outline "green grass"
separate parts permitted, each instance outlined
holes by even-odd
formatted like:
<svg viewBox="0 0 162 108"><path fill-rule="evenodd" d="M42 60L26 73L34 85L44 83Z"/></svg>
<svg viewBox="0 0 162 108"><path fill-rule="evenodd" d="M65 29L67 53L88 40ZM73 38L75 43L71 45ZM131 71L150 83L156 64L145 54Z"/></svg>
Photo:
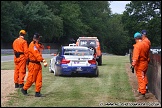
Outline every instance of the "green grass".
<svg viewBox="0 0 162 108"><path fill-rule="evenodd" d="M14 70L14 61L10 61L12 62L1 62L1 70Z"/></svg>
<svg viewBox="0 0 162 108"><path fill-rule="evenodd" d="M1 54L1 56L7 56L12 55L14 54Z"/></svg>
<svg viewBox="0 0 162 108"><path fill-rule="evenodd" d="M34 97L34 92L35 87L33 84L28 90L28 94L29 92L30 96L23 96L19 88L16 93L14 93L9 101L6 106L11 107L64 107L98 107L101 102L105 104L111 102L134 102L135 100L134 95L133 97L132 89L129 83L128 78L125 67L125 63L129 63L129 57L127 56L108 56L104 55L103 58L103 65L99 67L99 77L95 78L96 77L72 77L54 76L52 72L51 74L48 70L48 67L46 68L43 67L43 86L41 92L46 97L42 97L38 98ZM5 66L7 68L6 64L7 65L11 65L8 61L8 64L2 63L1 62L1 67ZM49 59L46 59L49 65ZM10 68L8 68L12 70L14 69Z"/></svg>

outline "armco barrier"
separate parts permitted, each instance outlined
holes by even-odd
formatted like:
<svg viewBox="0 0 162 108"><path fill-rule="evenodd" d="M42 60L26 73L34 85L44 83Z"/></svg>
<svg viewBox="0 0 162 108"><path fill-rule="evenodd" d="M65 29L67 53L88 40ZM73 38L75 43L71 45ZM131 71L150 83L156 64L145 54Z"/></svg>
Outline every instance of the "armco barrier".
<svg viewBox="0 0 162 108"><path fill-rule="evenodd" d="M151 93L153 93L160 103L161 103L161 48L160 50L158 49L159 51L155 53L156 52L150 51L150 62L148 68L147 74L148 80L148 88Z"/></svg>
<svg viewBox="0 0 162 108"><path fill-rule="evenodd" d="M47 50L49 49L44 49L42 52L42 54L46 54L57 53L58 49L53 49ZM1 49L1 54L13 54L13 49Z"/></svg>
<svg viewBox="0 0 162 108"><path fill-rule="evenodd" d="M148 79L148 88L151 93L155 95L155 96L161 104L161 48L151 48L150 51L150 61L148 67L147 75ZM129 52L130 56L129 55L130 62L131 64L132 58L132 51L134 50L130 49L129 48Z"/></svg>

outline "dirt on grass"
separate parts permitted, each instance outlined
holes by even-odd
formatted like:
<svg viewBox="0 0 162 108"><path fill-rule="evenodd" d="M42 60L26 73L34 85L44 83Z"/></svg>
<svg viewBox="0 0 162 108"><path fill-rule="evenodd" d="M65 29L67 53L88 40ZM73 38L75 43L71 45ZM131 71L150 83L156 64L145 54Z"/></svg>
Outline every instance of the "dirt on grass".
<svg viewBox="0 0 162 108"><path fill-rule="evenodd" d="M136 95L138 92L137 93L138 85L137 78L136 77L136 73L134 73L136 72L132 73L130 67L131 66L128 62L128 64L126 64L126 71L128 75L130 84L132 87L132 92L133 92L136 99L136 102L158 102L158 101L155 96L156 95L153 95L150 91L147 93L146 94L147 99L143 100L137 98L139 97L136 97Z"/></svg>
<svg viewBox="0 0 162 108"><path fill-rule="evenodd" d="M14 84L13 80L14 70L1 70L1 107L4 107L6 103L10 98L9 95L12 93L16 92L16 88L14 88ZM126 71L128 75L130 83L130 84L132 87L132 91L134 94L135 95L136 95L138 86L136 75L135 73L133 74L130 69L130 65L128 62L126 65ZM136 97L136 102L140 103L145 102L158 102L158 101L154 95L150 92L145 95L148 97L148 98L144 100L139 100L136 96L135 99ZM26 76L25 79L26 81ZM160 106L161 108L161 105Z"/></svg>
<svg viewBox="0 0 162 108"><path fill-rule="evenodd" d="M10 98L10 96L9 95L15 92L17 92L15 91L19 88L15 88L15 86L13 78L14 74L14 70L1 70L1 107L4 107L6 103ZM26 81L26 76L25 79Z"/></svg>

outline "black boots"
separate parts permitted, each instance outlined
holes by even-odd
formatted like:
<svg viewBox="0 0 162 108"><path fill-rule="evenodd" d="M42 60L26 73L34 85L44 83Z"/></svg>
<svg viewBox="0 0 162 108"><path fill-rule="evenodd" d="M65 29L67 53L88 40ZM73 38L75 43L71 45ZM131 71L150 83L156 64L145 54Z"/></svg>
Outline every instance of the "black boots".
<svg viewBox="0 0 162 108"><path fill-rule="evenodd" d="M25 85L23 84L21 84L15 83L15 88L21 88Z"/></svg>
<svg viewBox="0 0 162 108"><path fill-rule="evenodd" d="M25 84L19 84L19 88L22 88L24 85Z"/></svg>
<svg viewBox="0 0 162 108"><path fill-rule="evenodd" d="M22 87L21 92L25 95L27 95L27 90L24 90Z"/></svg>
<svg viewBox="0 0 162 108"><path fill-rule="evenodd" d="M35 97L42 97L41 93L39 92L35 92Z"/></svg>
<svg viewBox="0 0 162 108"><path fill-rule="evenodd" d="M19 84L17 83L15 83L15 88L19 88Z"/></svg>
<svg viewBox="0 0 162 108"><path fill-rule="evenodd" d="M139 100L145 100L146 98L145 94L140 94L142 95L138 95L140 96L136 98Z"/></svg>
<svg viewBox="0 0 162 108"><path fill-rule="evenodd" d="M42 94L39 92L35 92L35 97L42 97ZM25 91L22 87L21 91L23 94L27 96L28 94L26 89Z"/></svg>

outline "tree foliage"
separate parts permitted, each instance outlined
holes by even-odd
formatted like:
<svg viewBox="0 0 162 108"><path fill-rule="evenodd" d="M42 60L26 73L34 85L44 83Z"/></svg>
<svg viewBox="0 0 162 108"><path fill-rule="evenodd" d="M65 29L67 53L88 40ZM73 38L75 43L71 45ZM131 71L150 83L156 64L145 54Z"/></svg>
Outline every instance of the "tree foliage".
<svg viewBox="0 0 162 108"><path fill-rule="evenodd" d="M66 37L67 39L70 38L74 38L79 35L85 33L87 28L87 24L86 26L81 20L81 13L79 5L75 2L62 2L61 7L60 17L64 18L63 19L63 30L64 32L63 37L67 36Z"/></svg>
<svg viewBox="0 0 162 108"><path fill-rule="evenodd" d="M115 54L125 54L127 51L130 39L128 35L127 31L124 31L124 28L122 23L121 22L122 15L115 14L113 15L112 16L109 21L109 31L111 35L109 35L108 39L105 39L109 42L107 43L108 49L109 51Z"/></svg>
<svg viewBox="0 0 162 108"><path fill-rule="evenodd" d="M11 42L17 37L18 33L19 30L24 27L24 23L23 25L22 20L21 18L22 16L22 12L23 4L21 2L17 1L1 1L1 42Z"/></svg>
<svg viewBox="0 0 162 108"><path fill-rule="evenodd" d="M41 34L43 38L41 40L42 42L47 43L59 43L60 45L64 45L68 43L70 39L76 39L80 36L95 36L99 39L101 46L102 51L119 55L127 53L134 43L133 34L138 31L140 32L142 29L146 29L148 32L148 36L151 41L152 46L161 46L161 1L132 1L126 5L126 9L123 14L112 14L110 6L112 1L51 1L1 1L1 43L11 43L14 39L18 37L18 34L21 29L25 29L27 31L27 35L25 37L29 43L31 41L34 33L37 32Z"/></svg>
<svg viewBox="0 0 162 108"><path fill-rule="evenodd" d="M131 4L127 4L126 9L126 10L123 14L122 22L123 22L125 30L128 30L129 34L129 35L133 37L133 34L138 31L140 32L140 31L144 29L148 31L148 38L151 40L152 46L161 46L161 41L160 43L161 37L161 5L161 1L133 1L129 3ZM133 42L135 40L132 40L132 44ZM156 39L155 37L156 35Z"/></svg>
<svg viewBox="0 0 162 108"><path fill-rule="evenodd" d="M31 40L33 36L34 33L37 32L41 34L43 38L42 37L42 41L44 41L53 42L49 40L51 40L55 37L60 37L61 34L62 36L62 31L63 23L62 19L58 16L55 16L51 10L47 8L49 7L43 3L45 2L39 1L31 1L26 5L24 7L24 15L23 19L24 23L26 26L26 28L25 28L28 33L30 37L28 38Z"/></svg>

